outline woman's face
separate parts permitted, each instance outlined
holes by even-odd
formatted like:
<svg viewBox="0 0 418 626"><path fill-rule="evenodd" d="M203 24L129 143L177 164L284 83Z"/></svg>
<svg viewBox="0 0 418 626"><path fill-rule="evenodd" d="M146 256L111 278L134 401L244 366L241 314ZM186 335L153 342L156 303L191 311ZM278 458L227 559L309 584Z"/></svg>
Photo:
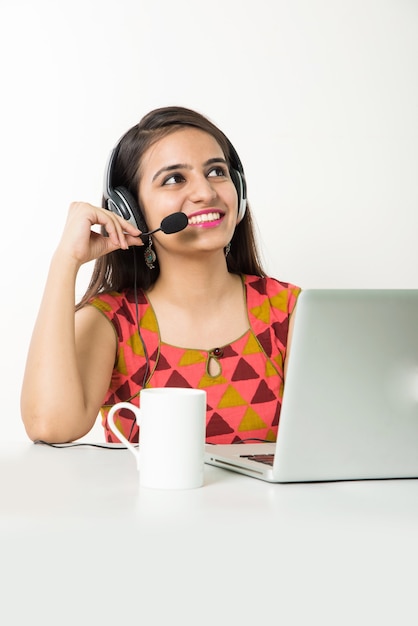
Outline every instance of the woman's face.
<svg viewBox="0 0 418 626"><path fill-rule="evenodd" d="M185 230L175 234L166 235L160 232L153 236L157 246L169 250L181 250L186 251L223 249L231 240L237 221L238 201L237 192L231 179L223 151L213 136L199 129L186 127L174 132L156 142L144 153L139 170L139 199L149 230L158 228L163 218L175 212L184 212L188 218L188 225Z"/></svg>

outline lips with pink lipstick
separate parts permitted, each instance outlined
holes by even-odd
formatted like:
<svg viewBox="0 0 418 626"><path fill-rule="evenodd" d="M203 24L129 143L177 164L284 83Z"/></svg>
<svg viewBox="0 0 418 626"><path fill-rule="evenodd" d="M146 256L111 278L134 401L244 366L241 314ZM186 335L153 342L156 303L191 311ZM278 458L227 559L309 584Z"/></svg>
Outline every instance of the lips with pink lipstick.
<svg viewBox="0 0 418 626"><path fill-rule="evenodd" d="M206 209L196 212L189 216L188 221L188 226L195 226L205 228L212 228L218 226L221 222L225 214L221 211L216 209Z"/></svg>

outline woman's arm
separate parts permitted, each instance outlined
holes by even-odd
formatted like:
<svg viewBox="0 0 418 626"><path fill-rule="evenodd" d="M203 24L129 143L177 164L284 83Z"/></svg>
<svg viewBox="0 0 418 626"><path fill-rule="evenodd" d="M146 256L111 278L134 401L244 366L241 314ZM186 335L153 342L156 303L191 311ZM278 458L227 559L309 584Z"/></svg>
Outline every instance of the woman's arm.
<svg viewBox="0 0 418 626"><path fill-rule="evenodd" d="M93 426L111 377L116 351L115 335L109 322L93 307L88 306L75 313L74 297L77 273L82 264L119 248L126 249L130 245L142 245L137 229L111 212L83 203L73 203L70 208L67 221L61 241L52 259L42 300L29 348L21 396L21 408L23 421L29 437L33 440L40 439L50 442L64 442L76 439L86 434ZM104 237L90 228L97 224L105 227L110 237Z"/></svg>

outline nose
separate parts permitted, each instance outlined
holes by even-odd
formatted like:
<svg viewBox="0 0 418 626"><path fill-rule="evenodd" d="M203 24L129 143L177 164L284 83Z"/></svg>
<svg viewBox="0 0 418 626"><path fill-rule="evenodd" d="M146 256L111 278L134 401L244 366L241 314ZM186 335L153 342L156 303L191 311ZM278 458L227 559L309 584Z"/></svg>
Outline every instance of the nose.
<svg viewBox="0 0 418 626"><path fill-rule="evenodd" d="M213 201L216 198L217 194L215 187L211 183L210 179L203 175L199 175L194 178L190 186L190 192L189 197L191 201L195 203L200 202L205 202L205 203Z"/></svg>

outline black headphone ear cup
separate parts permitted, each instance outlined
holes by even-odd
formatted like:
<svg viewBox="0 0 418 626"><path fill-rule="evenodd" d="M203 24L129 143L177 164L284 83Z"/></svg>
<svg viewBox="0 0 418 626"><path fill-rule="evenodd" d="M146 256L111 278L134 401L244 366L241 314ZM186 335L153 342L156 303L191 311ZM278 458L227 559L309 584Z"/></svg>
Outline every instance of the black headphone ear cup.
<svg viewBox="0 0 418 626"><path fill-rule="evenodd" d="M245 215L247 203L246 194L246 184L244 175L236 169L231 169L230 174L234 185L237 191L238 199L238 215L237 224L241 221Z"/></svg>
<svg viewBox="0 0 418 626"><path fill-rule="evenodd" d="M140 210L137 202L133 195L124 187L116 187L115 189L111 189L107 202L107 209L120 216L129 222L144 233L148 230L145 220Z"/></svg>

